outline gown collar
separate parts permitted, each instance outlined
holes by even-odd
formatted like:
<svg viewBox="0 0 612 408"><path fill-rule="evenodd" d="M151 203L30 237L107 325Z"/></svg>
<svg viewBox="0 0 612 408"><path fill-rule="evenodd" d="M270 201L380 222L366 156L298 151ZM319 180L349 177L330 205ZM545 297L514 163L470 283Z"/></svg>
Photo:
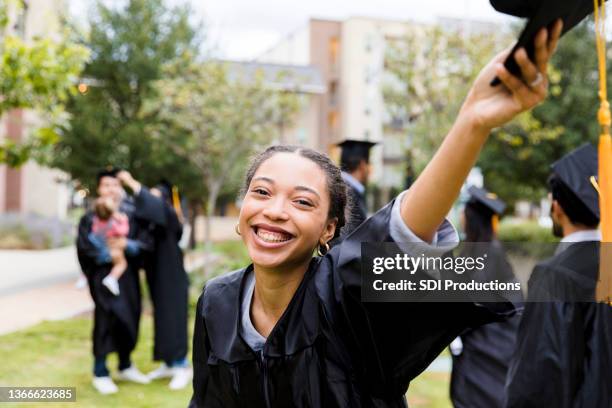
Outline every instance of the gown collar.
<svg viewBox="0 0 612 408"><path fill-rule="evenodd" d="M211 346L210 351L213 360L218 359L231 363L256 359L257 355L240 335L242 294L245 289L247 274L253 271L253 264L247 267L223 278L223 285L217 284L210 285L212 292L205 303L203 312L209 341ZM311 284L320 262L320 258L313 258L303 279L286 309L268 337L264 346L263 354L268 357L279 357L293 354L314 344L321 331L320 325L319 302L315 286Z"/></svg>

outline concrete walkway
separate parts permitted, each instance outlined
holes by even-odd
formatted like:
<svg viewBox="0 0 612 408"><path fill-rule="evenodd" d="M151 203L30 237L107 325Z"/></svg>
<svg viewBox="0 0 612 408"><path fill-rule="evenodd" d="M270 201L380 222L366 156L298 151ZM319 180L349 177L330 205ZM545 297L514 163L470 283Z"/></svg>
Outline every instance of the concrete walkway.
<svg viewBox="0 0 612 408"><path fill-rule="evenodd" d="M74 246L44 251L0 251L0 308L3 312L0 321L0 334L4 334L31 326L45 320L54 320L67 318L92 309L93 305L88 290L77 289L74 284L81 274L76 257L76 250Z"/></svg>
<svg viewBox="0 0 612 408"><path fill-rule="evenodd" d="M30 289L44 287L77 279L80 275L80 270L76 256L76 250L74 246L50 250L38 251L16 250L0 250L0 297L17 293Z"/></svg>
<svg viewBox="0 0 612 408"><path fill-rule="evenodd" d="M93 310L93 303L85 280L79 281L81 274L79 269L69 269L76 260L76 248L68 247L55 252L47 251L37 251L22 259L21 254L8 254L0 253L0 264L5 266L4 260L9 258L21 263L19 268L8 269L0 271L0 308L3 312L0 321L0 335L20 330L34 325L46 320L60 320L70 318ZM189 271L199 268L208 261L202 253L190 253L185 258L185 267ZM26 272L21 274L17 273L18 269ZM22 269L29 264L30 270ZM7 280L3 279L6 271ZM62 270L61 265L68 268ZM45 268L48 263L49 267Z"/></svg>

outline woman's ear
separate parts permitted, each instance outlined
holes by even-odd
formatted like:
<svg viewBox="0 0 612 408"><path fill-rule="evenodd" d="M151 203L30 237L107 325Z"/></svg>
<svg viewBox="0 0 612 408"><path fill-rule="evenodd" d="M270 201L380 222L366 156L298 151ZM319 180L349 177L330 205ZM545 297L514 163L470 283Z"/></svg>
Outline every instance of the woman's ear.
<svg viewBox="0 0 612 408"><path fill-rule="evenodd" d="M338 219L336 218L332 218L327 221L325 228L320 238L319 242L323 245L328 242L334 237L338 221Z"/></svg>

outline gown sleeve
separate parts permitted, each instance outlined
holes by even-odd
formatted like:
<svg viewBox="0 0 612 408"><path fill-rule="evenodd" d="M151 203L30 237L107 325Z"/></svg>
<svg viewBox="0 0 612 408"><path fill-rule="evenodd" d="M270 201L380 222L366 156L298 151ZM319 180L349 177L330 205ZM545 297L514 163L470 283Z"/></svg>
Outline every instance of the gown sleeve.
<svg viewBox="0 0 612 408"><path fill-rule="evenodd" d="M207 362L208 358L206 344L206 332L202 310L204 293L199 299L197 304L195 322L193 342L193 353L192 357L193 361L193 370L194 374L193 381L193 394L188 408L196 408L205 407L205 398L208 382L209 370Z"/></svg>
<svg viewBox="0 0 612 408"><path fill-rule="evenodd" d="M134 196L135 210L135 216L140 219L148 221L160 226L166 226L167 222L166 214L163 200L152 195L147 188L143 186L138 194Z"/></svg>
<svg viewBox="0 0 612 408"><path fill-rule="evenodd" d="M582 375L582 363L585 351L585 342L583 331L584 316L582 312L583 303L574 302L547 301L549 302L529 302L525 308L516 339L516 347L508 373L506 384L506 408L533 406L570 407ZM546 267L536 267L529 282L529 299L545 298L558 290L550 275L555 272Z"/></svg>
<svg viewBox="0 0 612 408"><path fill-rule="evenodd" d="M361 242L408 242L416 245L419 256L422 252L429 256L443 255L458 245L458 235L448 220L442 223L431 243L424 242L414 235L404 223L400 213L400 196L368 219L331 251L324 268L330 268L334 297L339 313L334 315L343 334L349 355L355 366L356 375L367 385L373 395L398 396L404 395L410 381L422 372L452 340L467 328L476 327L489 322L502 320L514 311L511 304L443 303L406 302L361 302Z"/></svg>
<svg viewBox="0 0 612 408"><path fill-rule="evenodd" d="M99 249L90 241L91 223L91 217L87 214L81 218L79 223L76 243L78 260L82 271L87 274L96 263L96 260L100 253Z"/></svg>

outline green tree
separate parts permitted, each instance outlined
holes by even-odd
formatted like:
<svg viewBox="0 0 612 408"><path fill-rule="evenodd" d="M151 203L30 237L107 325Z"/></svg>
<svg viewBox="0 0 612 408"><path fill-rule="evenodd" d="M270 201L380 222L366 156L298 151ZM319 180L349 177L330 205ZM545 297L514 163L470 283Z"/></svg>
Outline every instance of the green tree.
<svg viewBox="0 0 612 408"><path fill-rule="evenodd" d="M84 75L91 84L87 91L74 97L67 108L72 115L70 126L63 133L55 148L54 165L68 173L86 187L91 187L98 169L111 165L127 168L138 178L149 184L157 182L163 174L178 183L182 181L173 179L175 173L181 175L180 171L169 173L172 157L168 152L160 152L158 146L154 146L146 129L157 120L156 112L144 112L143 107L146 100L155 96L154 82L165 76L164 67L180 58L197 53L199 44L199 32L190 21L190 10L187 6L169 7L161 0L129 0L118 6L107 6L105 2L98 1L89 22L90 32L88 38L83 40L92 49L92 58L85 68Z"/></svg>
<svg viewBox="0 0 612 408"><path fill-rule="evenodd" d="M235 191L239 188L249 158L252 154L271 142L284 127L290 126L295 117L298 107L297 96L286 92L277 92L266 87L262 71L253 76L243 76L237 71L230 75L227 64L209 61L202 64L194 63L184 68L181 76L173 75L157 82L158 98L150 102L149 109L158 112L160 120L151 130L156 143L173 151L185 167L196 169L205 191L206 229L206 244L210 243L210 218L214 213L218 197L224 192Z"/></svg>
<svg viewBox="0 0 612 408"><path fill-rule="evenodd" d="M385 66L388 74L388 80L383 87L383 95L386 109L390 117L390 127L401 134L408 134L411 140L411 154L414 160L415 169L419 171L425 166L450 128L473 81L483 66L491 59L504 43L505 37L488 33L464 33L435 26L413 28L402 37L390 43L385 59Z"/></svg>
<svg viewBox="0 0 612 408"><path fill-rule="evenodd" d="M0 76L2 80L0 84L0 118L13 109L34 109L43 121L43 125L37 128L32 135L24 141L14 141L9 139L0 141L0 164L5 163L12 167L16 167L24 163L34 154L41 153L58 138L58 126L63 124L66 118L64 106L70 96L76 92L75 85L88 55L88 49L69 40L66 33L54 33L54 40L48 37L38 38L27 41L15 34L0 35ZM11 23L10 14L18 16L25 12L21 1L0 0L0 33L7 33L7 26Z"/></svg>

